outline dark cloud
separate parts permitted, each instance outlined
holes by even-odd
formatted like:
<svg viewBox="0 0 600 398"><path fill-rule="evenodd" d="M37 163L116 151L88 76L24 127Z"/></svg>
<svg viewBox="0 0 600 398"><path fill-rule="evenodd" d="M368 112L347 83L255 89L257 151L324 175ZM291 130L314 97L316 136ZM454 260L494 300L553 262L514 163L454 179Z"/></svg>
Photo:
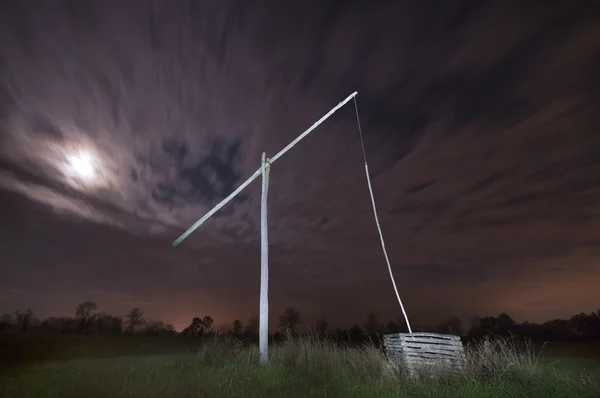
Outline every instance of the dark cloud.
<svg viewBox="0 0 600 398"><path fill-rule="evenodd" d="M429 181L417 184L411 187L405 191L405 194L410 194L417 193L427 188L432 185L435 181L436 180L431 180Z"/></svg>
<svg viewBox="0 0 600 398"><path fill-rule="evenodd" d="M355 89L375 197L394 271L410 316L425 324L453 314L510 312L517 318L540 319L593 309L593 279L597 276L600 154L598 133L600 96L598 7L592 1L543 3L472 1L451 2L383 1L376 7L360 1L246 3L237 1L67 2L42 1L2 4L0 15L0 179L2 208L0 286L0 311L30 305L45 313L70 311L76 300L91 298L118 313L137 302L153 316L183 325L190 317L209 312L222 319L251 316L257 310L260 182L254 183L175 250L169 245L174 238L250 176L259 166L262 151L272 156ZM394 319L398 308L381 251L366 184L354 105L350 102L272 166L269 199L273 313L292 304L310 316L324 316L342 324L372 310ZM99 179L82 183L65 173L68 156L82 147L94 155Z"/></svg>
<svg viewBox="0 0 600 398"><path fill-rule="evenodd" d="M496 183L508 173L504 172L500 172L498 173L493 173L477 182L468 188L464 193L468 195L477 193L482 190L490 186L492 186Z"/></svg>

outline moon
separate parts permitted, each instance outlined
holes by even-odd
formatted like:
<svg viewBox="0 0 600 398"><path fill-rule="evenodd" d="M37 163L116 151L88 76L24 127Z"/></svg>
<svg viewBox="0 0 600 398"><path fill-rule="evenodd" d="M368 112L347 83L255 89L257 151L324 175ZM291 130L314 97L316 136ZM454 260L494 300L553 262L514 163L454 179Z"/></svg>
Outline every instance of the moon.
<svg viewBox="0 0 600 398"><path fill-rule="evenodd" d="M89 152L81 150L77 152L69 154L67 156L68 167L69 173L72 177L76 177L82 180L87 182L91 182L95 180L97 176L97 172L93 156Z"/></svg>

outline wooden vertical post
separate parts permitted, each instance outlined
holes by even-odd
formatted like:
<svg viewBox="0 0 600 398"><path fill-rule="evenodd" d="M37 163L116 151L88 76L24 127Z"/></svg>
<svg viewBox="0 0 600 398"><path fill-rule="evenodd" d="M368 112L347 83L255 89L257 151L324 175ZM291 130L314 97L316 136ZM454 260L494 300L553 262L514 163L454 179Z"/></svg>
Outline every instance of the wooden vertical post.
<svg viewBox="0 0 600 398"><path fill-rule="evenodd" d="M268 301L268 236L267 209L267 200L269 184L269 178L270 164L266 158L266 154L262 152L262 183L261 206L261 268L260 291L260 305L259 328L259 347L260 357L259 362L262 366L268 362L268 312L269 308Z"/></svg>
<svg viewBox="0 0 600 398"><path fill-rule="evenodd" d="M287 152L335 112L357 95L356 91L332 109L275 155L268 160L265 153L262 154L262 165L244 182L191 226L173 242L173 246L176 247L207 220L230 201L257 178L262 174L261 218L261 264L260 297L259 338L260 364L266 364L268 361L268 235L267 212L267 199L270 165Z"/></svg>

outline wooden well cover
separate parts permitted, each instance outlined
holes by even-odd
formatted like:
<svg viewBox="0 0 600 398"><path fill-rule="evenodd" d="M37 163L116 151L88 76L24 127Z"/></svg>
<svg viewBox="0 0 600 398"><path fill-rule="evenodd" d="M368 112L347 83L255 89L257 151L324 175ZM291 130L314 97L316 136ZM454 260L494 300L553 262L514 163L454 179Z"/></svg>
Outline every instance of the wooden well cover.
<svg viewBox="0 0 600 398"><path fill-rule="evenodd" d="M423 374L433 375L448 374L457 374L463 371L465 364L464 348L459 336L422 332L424 333L400 333L384 335L384 344L388 357L395 360L400 361L402 365L410 377L417 377Z"/></svg>

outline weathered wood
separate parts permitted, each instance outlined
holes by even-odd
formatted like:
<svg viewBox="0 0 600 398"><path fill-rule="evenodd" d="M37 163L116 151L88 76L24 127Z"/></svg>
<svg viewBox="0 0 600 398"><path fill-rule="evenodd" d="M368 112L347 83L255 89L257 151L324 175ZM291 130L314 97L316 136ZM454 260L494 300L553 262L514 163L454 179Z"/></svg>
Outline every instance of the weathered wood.
<svg viewBox="0 0 600 398"><path fill-rule="evenodd" d="M418 362L420 361L424 362L426 361L430 361L442 363L453 363L460 364L465 361L461 359L456 358L454 359L444 359L432 357L424 357L408 356L404 355L402 357L405 362L412 361Z"/></svg>
<svg viewBox="0 0 600 398"><path fill-rule="evenodd" d="M356 91L353 93L333 108L326 114L309 128L276 154L270 159L270 163L273 163L282 156L300 141L304 138L325 120L340 108L357 95Z"/></svg>
<svg viewBox="0 0 600 398"><path fill-rule="evenodd" d="M448 341L443 343L437 342L431 343L433 342L425 341L401 341L387 340L386 342L390 344L399 345L412 346L421 345L421 344L434 347L438 347L453 346L461 342L459 341Z"/></svg>
<svg viewBox="0 0 600 398"><path fill-rule="evenodd" d="M421 366L423 365L434 366L446 366L451 365L452 367L461 366L460 361L443 361L431 358L427 359L421 358L405 358L405 363L410 364Z"/></svg>
<svg viewBox="0 0 600 398"><path fill-rule="evenodd" d="M425 349L421 350L417 349L406 349L402 347L394 347L386 346L387 349L400 352L416 354L416 355L421 354L430 354L442 356L455 356L462 355L465 351L457 349L455 350L429 350Z"/></svg>
<svg viewBox="0 0 600 398"><path fill-rule="evenodd" d="M220 202L190 227L180 236L171 244L175 247L177 246L200 226L214 214L224 206L236 196L259 176L261 175L261 169L259 168L243 183L235 190L229 195Z"/></svg>
<svg viewBox="0 0 600 398"><path fill-rule="evenodd" d="M355 92L341 102L270 159L266 160L266 156L263 152L261 167L257 170L243 183L235 190L197 221L173 242L173 246L177 246L215 213L229 202L260 175L263 175L263 181L261 203L261 276L260 299L259 341L260 353L260 364L268 362L268 248L267 225L267 209L268 173L270 166L274 162L304 138L331 115L357 95L357 92Z"/></svg>
<svg viewBox="0 0 600 398"><path fill-rule="evenodd" d="M452 353L463 350L459 347L447 346L437 346L426 344L421 345L417 346L413 343L409 345L407 344L401 344L402 349L409 351L414 351L433 352L446 353L444 352Z"/></svg>
<svg viewBox="0 0 600 398"><path fill-rule="evenodd" d="M411 333L396 333L383 335L385 339L407 338L414 339L423 338L445 340L460 340L460 337L455 335L448 335L435 333L423 332L415 332Z"/></svg>
<svg viewBox="0 0 600 398"><path fill-rule="evenodd" d="M443 342L441 341L431 342L433 341L417 340L386 340L389 344L404 345L410 346L411 345L420 345L422 344L435 347L453 346L461 342L457 341L448 340Z"/></svg>
<svg viewBox="0 0 600 398"><path fill-rule="evenodd" d="M417 345L422 346L424 345L434 347L452 347L461 342L459 341L448 340L446 341L437 341L415 340L401 340L401 344L407 346L415 346Z"/></svg>
<svg viewBox="0 0 600 398"><path fill-rule="evenodd" d="M269 183L269 176L270 166L263 151L261 168L262 172L261 216L261 264L260 297L259 334L259 350L260 354L259 361L262 366L268 362L268 313L269 309L268 298L268 237L267 202Z"/></svg>
<svg viewBox="0 0 600 398"><path fill-rule="evenodd" d="M434 353L444 355L455 355L464 351L459 348L461 347L457 347L437 348L439 349L424 347L409 347L401 345L385 345L390 349L407 352L424 353Z"/></svg>
<svg viewBox="0 0 600 398"><path fill-rule="evenodd" d="M173 242L173 247L177 246L192 233L215 213L229 202L260 175L262 174L262 168L259 168L243 183L235 190L190 227L179 237ZM275 161L288 151L311 132L331 115L357 95L357 92L354 92L343 101L341 102L290 143L269 160L269 165L273 164Z"/></svg>
<svg viewBox="0 0 600 398"><path fill-rule="evenodd" d="M429 346L434 348L453 347L457 346L457 344L460 344L460 341L453 341L449 340L445 342L434 342L434 343L427 341L415 341L411 340L407 341L403 340L386 340L387 343L391 345L400 345L409 347L414 346Z"/></svg>
<svg viewBox="0 0 600 398"><path fill-rule="evenodd" d="M419 352L410 352L404 351L403 353L406 358L429 358L443 360L456 360L458 356L454 355L442 354L441 356L439 353Z"/></svg>
<svg viewBox="0 0 600 398"><path fill-rule="evenodd" d="M389 357L400 362L406 370L410 377L418 377L422 374L427 374L431 375L440 374L457 374L461 372L465 364L464 348L462 342L458 336L427 333L399 333L384 336L384 344Z"/></svg>

